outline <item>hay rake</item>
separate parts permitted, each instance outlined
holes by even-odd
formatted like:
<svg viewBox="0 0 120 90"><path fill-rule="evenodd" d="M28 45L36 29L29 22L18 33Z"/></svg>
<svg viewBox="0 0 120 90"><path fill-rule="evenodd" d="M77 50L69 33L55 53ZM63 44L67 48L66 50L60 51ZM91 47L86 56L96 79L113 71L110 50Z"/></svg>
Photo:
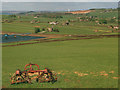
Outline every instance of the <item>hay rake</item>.
<svg viewBox="0 0 120 90"><path fill-rule="evenodd" d="M11 84L22 83L32 83L32 80L37 80L35 81L41 83L44 82L52 82L53 83L57 81L57 74L53 74L53 73L50 69L46 68L44 70L40 70L39 65L35 64L33 64L29 63L31 64L26 64L24 68L24 71L19 70L21 69L16 70L16 72L11 76L10 81ZM34 70L33 66L36 66L37 68L37 70ZM28 67L30 68L27 68Z"/></svg>

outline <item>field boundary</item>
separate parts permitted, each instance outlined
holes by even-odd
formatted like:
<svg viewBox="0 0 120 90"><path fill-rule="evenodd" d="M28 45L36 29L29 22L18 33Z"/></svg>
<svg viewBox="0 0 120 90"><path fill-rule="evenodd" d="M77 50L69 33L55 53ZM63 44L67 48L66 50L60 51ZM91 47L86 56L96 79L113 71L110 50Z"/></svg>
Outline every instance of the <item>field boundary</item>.
<svg viewBox="0 0 120 90"><path fill-rule="evenodd" d="M73 35L70 37L79 37L81 38L77 38L63 39L59 39L53 40L47 39L39 40L41 39L34 40L32 40L37 42L25 43L21 43L13 45L2 45L2 47L6 47L17 46L31 44L42 43L47 42L51 42L62 41L75 40L89 39L94 39L108 37L106 38L116 37L120 37L120 35L81 35L83 36L79 35Z"/></svg>

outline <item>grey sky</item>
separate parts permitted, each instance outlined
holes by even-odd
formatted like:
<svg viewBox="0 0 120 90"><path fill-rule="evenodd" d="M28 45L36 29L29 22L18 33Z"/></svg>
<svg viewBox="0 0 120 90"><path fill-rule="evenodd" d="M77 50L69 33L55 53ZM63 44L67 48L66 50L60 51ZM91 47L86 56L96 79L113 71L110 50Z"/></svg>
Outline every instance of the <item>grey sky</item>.
<svg viewBox="0 0 120 90"><path fill-rule="evenodd" d="M72 10L84 10L94 8L116 8L118 7L118 3L116 2L3 2L2 4L2 8L3 12L5 10L24 11L37 11L35 10L39 11L37 10L42 11L65 11L69 9Z"/></svg>
<svg viewBox="0 0 120 90"><path fill-rule="evenodd" d="M119 0L0 0L3 2L119 2Z"/></svg>

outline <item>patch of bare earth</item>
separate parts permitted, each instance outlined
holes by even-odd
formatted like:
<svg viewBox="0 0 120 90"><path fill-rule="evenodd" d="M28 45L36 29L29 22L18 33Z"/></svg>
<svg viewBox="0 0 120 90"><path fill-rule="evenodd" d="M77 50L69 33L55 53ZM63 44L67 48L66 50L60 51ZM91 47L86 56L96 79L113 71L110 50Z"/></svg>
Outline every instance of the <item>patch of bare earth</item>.
<svg viewBox="0 0 120 90"><path fill-rule="evenodd" d="M84 14L89 13L95 10L79 10L81 11L76 11L66 12L66 13L79 14Z"/></svg>

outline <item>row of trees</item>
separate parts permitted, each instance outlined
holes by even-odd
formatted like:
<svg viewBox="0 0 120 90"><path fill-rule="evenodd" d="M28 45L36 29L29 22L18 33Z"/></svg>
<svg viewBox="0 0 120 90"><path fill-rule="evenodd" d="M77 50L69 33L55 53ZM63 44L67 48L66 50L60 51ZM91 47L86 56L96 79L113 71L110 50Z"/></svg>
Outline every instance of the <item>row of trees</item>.
<svg viewBox="0 0 120 90"><path fill-rule="evenodd" d="M49 13L49 14L46 13L41 15L44 17L51 18L57 18L55 19L62 18L63 18L63 16L59 14L53 14Z"/></svg>
<svg viewBox="0 0 120 90"><path fill-rule="evenodd" d="M35 33L38 33L42 31L46 31L45 28L41 28L43 29L41 31L40 28L35 28ZM57 29L53 29L52 27L52 32L59 32L59 30Z"/></svg>
<svg viewBox="0 0 120 90"><path fill-rule="evenodd" d="M103 19L105 18L99 18L96 16L91 16L89 17L79 17L78 20L83 21L94 21L98 23L98 21L100 25L101 24L113 23L117 22L117 19L115 18Z"/></svg>
<svg viewBox="0 0 120 90"><path fill-rule="evenodd" d="M99 23L102 24L113 23L117 22L116 19L112 19L108 20L104 19L99 20Z"/></svg>

